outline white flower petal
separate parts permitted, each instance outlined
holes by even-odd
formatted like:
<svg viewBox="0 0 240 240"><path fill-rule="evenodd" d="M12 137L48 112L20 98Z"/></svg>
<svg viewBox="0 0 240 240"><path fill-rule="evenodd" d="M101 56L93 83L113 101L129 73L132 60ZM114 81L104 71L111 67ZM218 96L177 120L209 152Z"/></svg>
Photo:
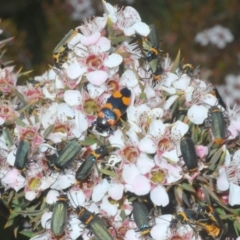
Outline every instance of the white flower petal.
<svg viewBox="0 0 240 240"><path fill-rule="evenodd" d="M62 103L58 105L57 110L57 114L58 118L64 121L68 120L67 119L66 117L74 118L75 114L74 110L67 104L66 103Z"/></svg>
<svg viewBox="0 0 240 240"><path fill-rule="evenodd" d="M29 201L31 201L35 199L38 195L35 191L27 191L25 195L25 198Z"/></svg>
<svg viewBox="0 0 240 240"><path fill-rule="evenodd" d="M119 129L115 131L114 134L109 136L109 138L108 138L111 145L111 146L116 147L121 147L125 146L123 135L122 131Z"/></svg>
<svg viewBox="0 0 240 240"><path fill-rule="evenodd" d="M52 184L50 188L52 189L59 190L63 190L69 187L73 184L74 184L76 180L75 181L75 176L72 174L64 174L60 173L59 176L56 181Z"/></svg>
<svg viewBox="0 0 240 240"><path fill-rule="evenodd" d="M1 182L5 187L9 187L14 189L17 192L22 188L24 187L26 183L25 179L16 168L12 168L2 177Z"/></svg>
<svg viewBox="0 0 240 240"><path fill-rule="evenodd" d="M135 23L133 26L134 30L139 34L142 36L146 37L150 32L150 29L148 25L142 22L137 22L139 23Z"/></svg>
<svg viewBox="0 0 240 240"><path fill-rule="evenodd" d="M118 204L113 204L108 201L108 196L106 196L102 199L102 203L100 205L101 209L105 212L106 212L108 216L115 216L117 214L118 210Z"/></svg>
<svg viewBox="0 0 240 240"><path fill-rule="evenodd" d="M70 204L75 208L77 208L79 206L83 206L83 205L85 201L85 195L81 189L80 190L76 190L70 189L70 192L69 190L67 194L69 201L70 199Z"/></svg>
<svg viewBox="0 0 240 240"><path fill-rule="evenodd" d="M141 174L143 174L143 175L150 172L151 170L155 165L154 161L148 157L145 153L141 153L138 159L137 158L137 162L136 164Z"/></svg>
<svg viewBox="0 0 240 240"><path fill-rule="evenodd" d="M177 95L174 95L170 97L165 101L163 108L165 110L169 110L170 108L176 100L178 97Z"/></svg>
<svg viewBox="0 0 240 240"><path fill-rule="evenodd" d="M86 76L89 82L94 85L99 86L103 84L108 79L108 75L107 72L99 70L95 71L93 71L86 74Z"/></svg>
<svg viewBox="0 0 240 240"><path fill-rule="evenodd" d="M142 175L138 175L134 180L132 184L132 190L136 195L140 196L148 194L151 188L151 186L150 182L148 178Z"/></svg>
<svg viewBox="0 0 240 240"><path fill-rule="evenodd" d="M64 93L64 101L70 106L76 106L81 104L82 102L82 96L78 90L66 90Z"/></svg>
<svg viewBox="0 0 240 240"><path fill-rule="evenodd" d="M111 186L106 179L103 179L100 183L95 186L94 185L92 196L92 201L97 202L101 200L107 192Z"/></svg>
<svg viewBox="0 0 240 240"><path fill-rule="evenodd" d="M140 140L138 148L139 148L139 150L146 153L153 154L157 151L157 146L155 142L148 136L145 136L144 138Z"/></svg>
<svg viewBox="0 0 240 240"><path fill-rule="evenodd" d="M182 76L182 77L173 82L173 86L177 89L184 90L186 90L189 85L191 81L191 78L189 76L185 75Z"/></svg>
<svg viewBox="0 0 240 240"><path fill-rule="evenodd" d="M240 204L240 197L239 199L240 193L240 186L237 185L233 183L230 183L229 198L229 203L231 206L238 205Z"/></svg>
<svg viewBox="0 0 240 240"><path fill-rule="evenodd" d="M121 84L130 88L131 88L135 87L138 83L138 80L135 73L131 70L129 69L125 71L122 75L120 80Z"/></svg>
<svg viewBox="0 0 240 240"><path fill-rule="evenodd" d="M71 227L69 232L71 239L76 239L81 235L84 230L85 229L81 227L81 223L77 216L70 216L69 219L68 223Z"/></svg>
<svg viewBox="0 0 240 240"><path fill-rule="evenodd" d="M187 115L191 122L194 122L192 123L199 125L197 124L202 124L207 117L208 115L208 110L205 106L199 105L192 105L188 110L188 111Z"/></svg>
<svg viewBox="0 0 240 240"><path fill-rule="evenodd" d="M124 186L122 184L118 183L115 183L110 186L112 187L110 187L108 192L111 198L117 201L121 199L123 194Z"/></svg>
<svg viewBox="0 0 240 240"><path fill-rule="evenodd" d="M50 205L56 202L59 195L60 195L58 191L56 190L51 189L51 190L48 191L46 198L46 203L50 204Z"/></svg>
<svg viewBox="0 0 240 240"><path fill-rule="evenodd" d="M229 183L226 172L224 167L220 167L222 168L219 168L219 175L217 179L217 186L220 191L226 191L229 187Z"/></svg>
<svg viewBox="0 0 240 240"><path fill-rule="evenodd" d="M174 135L178 136L179 134L182 137L187 133L189 128L188 124L186 124L178 120L174 125L171 130L171 134Z"/></svg>
<svg viewBox="0 0 240 240"><path fill-rule="evenodd" d="M167 193L165 188L163 186L159 185L155 187L150 193L150 197L153 203L158 206L162 206L164 207L168 205L169 203L169 198L168 193Z"/></svg>
<svg viewBox="0 0 240 240"><path fill-rule="evenodd" d="M163 156L162 154L162 158L167 160L171 162L174 162L175 163L179 161L179 157L178 156L177 151L178 150L174 149L170 151L164 151Z"/></svg>
<svg viewBox="0 0 240 240"><path fill-rule="evenodd" d="M80 67L82 66L76 63L74 63L72 64L67 68L66 72L69 78L72 79L76 79L80 77L86 70L86 68L82 67Z"/></svg>
<svg viewBox="0 0 240 240"><path fill-rule="evenodd" d="M123 166L123 170L122 175L123 179L126 183L131 184L133 183L135 178L139 175L140 175L140 173L137 167L133 164L126 164Z"/></svg>
<svg viewBox="0 0 240 240"><path fill-rule="evenodd" d="M41 223L42 227L46 229L50 229L50 221L49 221L52 217L53 212L46 212L42 215L41 219Z"/></svg>
<svg viewBox="0 0 240 240"><path fill-rule="evenodd" d="M107 57L104 61L104 65L107 67L112 68L120 65L123 60L122 56L118 54L114 53L113 53Z"/></svg>
<svg viewBox="0 0 240 240"><path fill-rule="evenodd" d="M76 112L75 116L76 126L80 132L80 134L87 130L88 128L88 122L85 115L81 112L77 110L75 110L75 114ZM74 135L78 138L81 136Z"/></svg>
<svg viewBox="0 0 240 240"><path fill-rule="evenodd" d="M101 53L108 51L111 47L111 43L110 40L105 37L100 37L96 44L94 44L98 47L98 51Z"/></svg>

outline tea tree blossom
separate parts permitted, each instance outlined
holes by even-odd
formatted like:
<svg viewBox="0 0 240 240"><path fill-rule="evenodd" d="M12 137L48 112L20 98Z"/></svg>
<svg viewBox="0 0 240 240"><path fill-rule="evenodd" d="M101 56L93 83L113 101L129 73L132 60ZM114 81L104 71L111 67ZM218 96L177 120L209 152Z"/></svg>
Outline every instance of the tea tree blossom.
<svg viewBox="0 0 240 240"><path fill-rule="evenodd" d="M218 48L223 49L226 45L234 40L234 38L231 32L228 28L222 27L221 25L217 25L209 29L207 29L197 34L195 38L195 41L199 43L203 46L205 46L210 43L213 45L216 45Z"/></svg>

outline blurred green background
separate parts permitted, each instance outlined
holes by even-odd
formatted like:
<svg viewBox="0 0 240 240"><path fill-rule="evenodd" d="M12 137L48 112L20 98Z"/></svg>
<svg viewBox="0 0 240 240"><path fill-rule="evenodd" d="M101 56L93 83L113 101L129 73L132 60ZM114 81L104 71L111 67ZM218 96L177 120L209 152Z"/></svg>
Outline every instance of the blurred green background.
<svg viewBox="0 0 240 240"><path fill-rule="evenodd" d="M158 27L160 33L160 37L163 41L161 46L164 52L168 52L173 60L180 48L183 59L185 63L191 63L196 66L201 65L201 76L214 84L219 84L224 83L225 76L229 74L239 74L240 56L240 1L236 0L153 0L130 0L126 1L108 0L113 5L118 4L119 7L123 6L130 5L137 9L143 21L148 24L153 23ZM0 28L3 32L0 36L0 40L15 36L14 40L7 44L7 52L4 56L4 61L14 60L17 70L22 66L24 71L33 70L31 76L41 75L53 64L52 53L55 47L69 30L78 26L82 23L84 18L88 19L93 16L102 15L103 11L101 0L14 0L0 1L0 2ZM220 25L229 29L234 37L234 40L221 49L216 46L210 44L203 46L194 41L196 35L206 29L209 29L217 25ZM11 233L11 229L2 231L6 219L0 218L0 239L5 240L14 239Z"/></svg>
<svg viewBox="0 0 240 240"><path fill-rule="evenodd" d="M239 74L240 52L240 1L236 0L161 0L131 0L125 1L109 0L111 4L121 6L131 5L138 10L143 21L149 24L154 23L158 27L162 41L162 49L170 54L171 58L174 59L178 50L181 49L182 55L185 63L191 63L196 66L201 64L201 71L213 84L218 84L224 81L224 78L228 73ZM65 34L72 28L79 26L84 18L88 18L102 14L102 0L23 0L19 1L15 0L10 0L6 1L0 1L0 17L2 20L0 27L4 32L0 36L1 39L12 36L16 38L8 46L8 51L6 55L8 60L14 60L18 67L22 66L24 70L29 70L34 69L33 76L39 75L48 69L48 64L52 65L52 51ZM232 42L227 44L225 48L221 49L213 45L202 46L194 41L196 34L206 29L214 27L216 25L221 25L229 29L235 38Z"/></svg>

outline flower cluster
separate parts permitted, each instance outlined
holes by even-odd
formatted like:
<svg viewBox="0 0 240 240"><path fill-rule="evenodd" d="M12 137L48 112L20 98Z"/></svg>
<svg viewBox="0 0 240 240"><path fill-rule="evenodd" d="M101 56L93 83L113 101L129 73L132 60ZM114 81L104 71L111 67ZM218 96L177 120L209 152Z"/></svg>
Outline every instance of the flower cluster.
<svg viewBox="0 0 240 240"><path fill-rule="evenodd" d="M141 21L139 14L133 7L119 9L103 1L106 14L102 17L97 17L70 31L54 50L55 67L23 86L15 85L20 73L14 73L13 67L2 66L0 70L1 93L3 97L0 108L0 123L2 127L0 138L1 157L0 180L4 190L2 198L12 210L7 225L15 224L12 220L21 213L32 225L32 233L21 231L33 240L50 239L78 239L81 235L83 239L92 239L91 233L98 239L126 239L131 240L151 237L156 240L167 239L204 239L204 235L219 237L223 232L220 223L210 214L200 212L193 218L187 215L187 219L181 220L177 214L182 213L196 203L221 207L226 211L230 211L234 220L235 212L223 204L224 201L232 206L240 203L238 195L240 174L238 170L238 154L236 150L239 127L239 109L227 109L215 87L200 78L197 70L190 64L181 65L179 54L173 64L167 54L163 54L157 46L153 45L154 29ZM217 231L209 231L201 220L209 220ZM133 210L135 203L145 203L146 209ZM143 214L143 221L138 221L138 215L142 211L150 216ZM177 211L176 206L180 206L184 209Z"/></svg>
<svg viewBox="0 0 240 240"><path fill-rule="evenodd" d="M226 45L234 40L234 37L231 32L228 28L225 28L220 25L217 25L209 29L207 29L197 34L195 38L195 41L199 43L203 46L205 46L209 44L210 42L213 46L214 45L221 49L225 48Z"/></svg>

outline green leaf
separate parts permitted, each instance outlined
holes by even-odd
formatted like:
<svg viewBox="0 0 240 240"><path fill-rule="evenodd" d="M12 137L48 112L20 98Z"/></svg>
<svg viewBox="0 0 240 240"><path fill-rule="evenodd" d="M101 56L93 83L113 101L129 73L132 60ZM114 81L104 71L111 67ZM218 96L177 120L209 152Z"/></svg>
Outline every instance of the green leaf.
<svg viewBox="0 0 240 240"><path fill-rule="evenodd" d="M33 232L27 231L23 231L19 232L19 233L29 238L32 238L35 234Z"/></svg>
<svg viewBox="0 0 240 240"><path fill-rule="evenodd" d="M99 173L100 172L103 174L113 177L117 177L118 176L115 172L105 169L99 169Z"/></svg>
<svg viewBox="0 0 240 240"><path fill-rule="evenodd" d="M113 35L113 23L109 17L107 17L107 26L109 38L111 38ZM107 13L107 10L106 11Z"/></svg>
<svg viewBox="0 0 240 240"><path fill-rule="evenodd" d="M22 93L20 93L15 87L14 92L15 90L15 94L24 104L25 106L27 103Z"/></svg>
<svg viewBox="0 0 240 240"><path fill-rule="evenodd" d="M111 44L114 45L120 43L129 39L130 37L125 36L123 35L124 36L115 37L111 38Z"/></svg>
<svg viewBox="0 0 240 240"><path fill-rule="evenodd" d="M216 165L219 160L221 156L223 151L222 152L222 148L218 149L220 150L217 150L213 156L210 161L209 169L213 171L215 170L217 166Z"/></svg>
<svg viewBox="0 0 240 240"><path fill-rule="evenodd" d="M9 129L4 127L2 133L3 136L6 142L8 147L14 146L13 145L13 137Z"/></svg>
<svg viewBox="0 0 240 240"><path fill-rule="evenodd" d="M84 146L88 146L92 145L96 143L98 143L98 141L95 137L91 136L90 137L88 136L83 140L85 141L80 141L80 144Z"/></svg>
<svg viewBox="0 0 240 240"><path fill-rule="evenodd" d="M201 185L202 188L206 199L207 200L207 204L210 205L211 205L210 195L209 194L206 188L205 189L205 185Z"/></svg>
<svg viewBox="0 0 240 240"><path fill-rule="evenodd" d="M181 184L182 188L190 192L191 192L195 193L196 192L194 188L193 189L192 185L186 183L182 183L184 184Z"/></svg>
<svg viewBox="0 0 240 240"><path fill-rule="evenodd" d="M178 186L177 185L174 189L174 193L175 197L176 200L179 205L182 205L183 199L183 191L182 187Z"/></svg>
<svg viewBox="0 0 240 240"><path fill-rule="evenodd" d="M17 237L19 226L15 226L17 227L14 227L14 235L17 240Z"/></svg>
<svg viewBox="0 0 240 240"><path fill-rule="evenodd" d="M43 134L43 138L45 138L49 135L52 130L54 126L54 124L53 124L48 127L47 128L44 132Z"/></svg>
<svg viewBox="0 0 240 240"><path fill-rule="evenodd" d="M43 213L46 211L44 210L37 210L33 211L29 210L23 210L21 211L13 211L13 213L19 215L20 214L26 216L35 216L41 214L39 213Z"/></svg>
<svg viewBox="0 0 240 240"><path fill-rule="evenodd" d="M9 217L4 227L5 228L9 227L13 225L15 221L15 217L18 217L16 216L14 217Z"/></svg>
<svg viewBox="0 0 240 240"><path fill-rule="evenodd" d="M179 66L180 59L181 51L179 50L175 59L173 65L171 69L171 72L174 73Z"/></svg>
<svg viewBox="0 0 240 240"><path fill-rule="evenodd" d="M232 222L234 223L233 224L236 235L239 236L240 234L240 226L238 221L236 220Z"/></svg>
<svg viewBox="0 0 240 240"><path fill-rule="evenodd" d="M30 71L23 72L19 74L19 77L26 76L27 76L32 72L34 71L32 70L28 70Z"/></svg>
<svg viewBox="0 0 240 240"><path fill-rule="evenodd" d="M20 118L16 117L14 119L17 125L22 127L26 127L26 125Z"/></svg>
<svg viewBox="0 0 240 240"><path fill-rule="evenodd" d="M126 218L127 217L124 210L121 210L120 215L122 219L123 222Z"/></svg>

